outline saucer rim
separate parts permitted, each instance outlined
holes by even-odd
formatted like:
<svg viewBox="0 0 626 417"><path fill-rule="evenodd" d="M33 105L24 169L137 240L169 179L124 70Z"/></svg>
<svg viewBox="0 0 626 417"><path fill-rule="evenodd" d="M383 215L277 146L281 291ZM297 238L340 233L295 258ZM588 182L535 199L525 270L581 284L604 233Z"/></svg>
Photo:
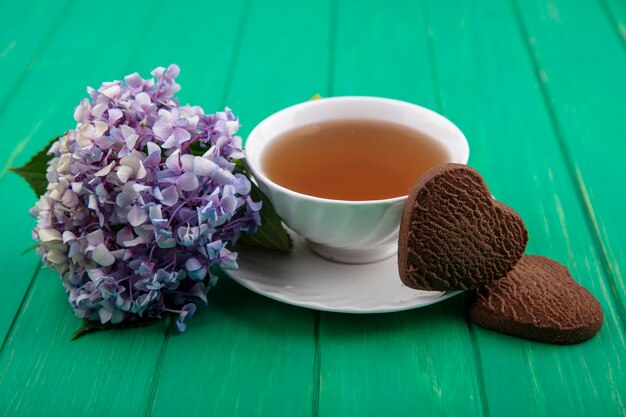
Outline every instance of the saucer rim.
<svg viewBox="0 0 626 417"><path fill-rule="evenodd" d="M364 308L346 307L339 309L326 306L313 302L301 302L291 299L281 298L279 292L267 292L255 287L249 283L249 281L235 276L236 271L224 271L228 277L244 287L258 294L273 300L278 301L290 305L309 309L319 311L336 313L364 315L369 314L382 314L400 312L429 306L440 302L455 296L464 291L451 291L447 292L431 291L440 293L440 297L417 305L408 303L402 307L385 305L375 308Z"/></svg>
<svg viewBox="0 0 626 417"><path fill-rule="evenodd" d="M259 287L267 284L237 276L238 271L241 271L241 264L238 270L223 270L224 275L251 291L276 301L291 305L314 310L328 312L354 314L377 314L390 313L410 310L429 306L453 297L464 291L436 291L414 290L425 293L438 293L439 297L417 303L415 299L401 303L390 304L389 301L374 306L364 307L350 306L336 307L325 305L315 301L304 301L291 298L285 293L280 291L280 287L275 287L276 290L270 291L259 288ZM314 257L330 265L344 266L349 264L331 261L319 255L308 246L305 239L287 227L284 228L293 240L294 250L291 255L300 252L295 250L296 246L301 246ZM253 251L271 251L268 249L257 247L248 247ZM377 262L362 264L359 266L368 265L375 265L381 262L388 262L388 258ZM239 255L245 255L249 256L254 255L243 251L239 251ZM251 268L246 268L251 271L256 272Z"/></svg>

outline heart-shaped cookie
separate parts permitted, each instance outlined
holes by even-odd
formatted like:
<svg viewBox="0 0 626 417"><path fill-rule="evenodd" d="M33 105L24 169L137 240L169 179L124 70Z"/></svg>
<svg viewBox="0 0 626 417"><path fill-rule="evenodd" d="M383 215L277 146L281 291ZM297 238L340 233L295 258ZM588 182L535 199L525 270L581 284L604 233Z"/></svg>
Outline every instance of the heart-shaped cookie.
<svg viewBox="0 0 626 417"><path fill-rule="evenodd" d="M471 320L483 327L500 332L528 339L557 344L572 344L587 340L598 332L603 322L603 310L596 298L574 280L566 267L557 262L542 256L525 255L505 277L476 290L476 296L467 309Z"/></svg>
<svg viewBox="0 0 626 417"><path fill-rule="evenodd" d="M521 218L514 210L494 200L483 179L477 171L465 165L448 163L432 168L419 179L412 190L405 205L400 227L398 257L400 277L405 285L414 289L448 291L475 288L505 276L521 258L528 239L528 233Z"/></svg>

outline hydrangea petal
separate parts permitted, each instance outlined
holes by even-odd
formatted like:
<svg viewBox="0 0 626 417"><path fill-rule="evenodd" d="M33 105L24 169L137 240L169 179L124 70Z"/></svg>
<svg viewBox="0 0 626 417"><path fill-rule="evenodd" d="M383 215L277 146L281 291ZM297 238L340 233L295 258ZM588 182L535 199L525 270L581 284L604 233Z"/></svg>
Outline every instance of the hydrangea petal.
<svg viewBox="0 0 626 417"><path fill-rule="evenodd" d="M212 161L206 158L200 157L198 156L193 158L193 173L199 176L203 176L207 177L212 175L219 167Z"/></svg>
<svg viewBox="0 0 626 417"><path fill-rule="evenodd" d="M178 146L183 143L187 141L191 138L191 134L185 129L178 127L173 130L172 135L174 138Z"/></svg>
<svg viewBox="0 0 626 417"><path fill-rule="evenodd" d="M116 243L121 246L126 247L126 242L133 240L135 237L133 233L132 227L128 226L126 226L118 231L116 235Z"/></svg>
<svg viewBox="0 0 626 417"><path fill-rule="evenodd" d="M48 252L46 258L48 261L57 264L61 264L67 262L67 257L65 253L63 251L54 249Z"/></svg>
<svg viewBox="0 0 626 417"><path fill-rule="evenodd" d="M202 263L197 259L192 257L187 260L185 264L185 268L189 271L194 271L203 267Z"/></svg>
<svg viewBox="0 0 626 417"><path fill-rule="evenodd" d="M235 178L233 174L227 170L221 168L217 168L211 177L215 182L215 183L220 185L231 184L234 182Z"/></svg>
<svg viewBox="0 0 626 417"><path fill-rule="evenodd" d="M98 229L86 235L87 241L92 247L98 246L98 245L103 243L104 241L104 234L102 230Z"/></svg>
<svg viewBox="0 0 626 417"><path fill-rule="evenodd" d="M99 103L93 106L91 113L94 117L98 117L102 116L107 109L107 105L103 103Z"/></svg>
<svg viewBox="0 0 626 417"><path fill-rule="evenodd" d="M74 192L70 189L69 189L67 190L66 190L62 197L61 201L66 207L71 208L76 206L79 202L78 198Z"/></svg>
<svg viewBox="0 0 626 417"><path fill-rule="evenodd" d="M100 244L92 251L92 259L98 264L102 266L111 266L115 262L115 258L104 244Z"/></svg>
<svg viewBox="0 0 626 417"><path fill-rule="evenodd" d="M103 94L103 95L111 99L116 98L120 95L121 89L119 85L114 85L112 86L107 88L100 92Z"/></svg>
<svg viewBox="0 0 626 417"><path fill-rule="evenodd" d="M184 322L186 318L192 318L196 311L196 307L195 304L189 303L184 306L179 315L176 322L177 327L180 332L184 332L186 328L186 324Z"/></svg>
<svg viewBox="0 0 626 417"><path fill-rule="evenodd" d="M67 243L76 240L77 237L76 236L73 232L68 230L69 231L64 231L62 235L62 239L63 243Z"/></svg>
<svg viewBox="0 0 626 417"><path fill-rule="evenodd" d="M126 183L129 180L133 173L133 169L130 166L126 165L125 165L118 167L117 174L118 177L122 183Z"/></svg>
<svg viewBox="0 0 626 417"><path fill-rule="evenodd" d="M168 157L165 162L167 168L172 171L180 173L181 172L180 159L180 152L181 151L177 150L174 152L169 156Z"/></svg>
<svg viewBox="0 0 626 417"><path fill-rule="evenodd" d="M178 202L179 196L176 186L170 186L163 190L156 188L154 192L155 196L163 205L168 206L173 206Z"/></svg>
<svg viewBox="0 0 626 417"><path fill-rule="evenodd" d="M136 203L131 209L127 215L130 225L135 227L140 225L144 223L148 220L148 215L146 211Z"/></svg>
<svg viewBox="0 0 626 417"><path fill-rule="evenodd" d="M251 189L251 184L249 180L242 174L237 173L239 174L235 174L235 180L233 181L233 185L235 189L235 192L241 195L246 195L250 193Z"/></svg>
<svg viewBox="0 0 626 417"><path fill-rule="evenodd" d="M151 103L150 95L145 92L140 92L142 93L138 93L135 97L136 102L143 108L147 108Z"/></svg>
<svg viewBox="0 0 626 417"><path fill-rule="evenodd" d="M139 167L136 173L135 178L139 180L143 179L147 176L147 172L142 162L140 161L139 163Z"/></svg>
<svg viewBox="0 0 626 417"><path fill-rule="evenodd" d="M141 87L143 81L139 73L135 72L124 77L125 84L130 88L133 89L137 89Z"/></svg>
<svg viewBox="0 0 626 417"><path fill-rule="evenodd" d="M96 121L95 124L94 139L99 137L103 135L108 129L108 125L106 122L100 121Z"/></svg>
<svg viewBox="0 0 626 417"><path fill-rule="evenodd" d="M112 317L112 312L105 308L102 308L98 310L98 313L100 320L101 323L104 324L110 321Z"/></svg>
<svg viewBox="0 0 626 417"><path fill-rule="evenodd" d="M188 276L193 280L200 281L204 279L207 274L208 268L204 267L193 271L188 271Z"/></svg>
<svg viewBox="0 0 626 417"><path fill-rule="evenodd" d="M200 299L204 304L208 304L208 302L206 294L206 289L205 285L201 282L198 282L192 287L191 292L192 295Z"/></svg>
<svg viewBox="0 0 626 417"><path fill-rule="evenodd" d="M82 122L86 121L91 113L91 105L87 99L83 99L80 103L75 109L74 114L74 120L77 122Z"/></svg>
<svg viewBox="0 0 626 417"><path fill-rule="evenodd" d="M199 184L198 180L195 174L191 172L188 172L181 175L176 182L177 186L184 191L192 191L198 188Z"/></svg>
<svg viewBox="0 0 626 417"><path fill-rule="evenodd" d="M224 211L230 213L234 213L235 210L237 206L237 200L235 196L231 195L226 195L228 196L224 196L220 202L220 205Z"/></svg>
<svg viewBox="0 0 626 417"><path fill-rule="evenodd" d="M171 134L172 130L171 126L168 121L163 119L158 119L155 123L152 129L156 137L164 142Z"/></svg>
<svg viewBox="0 0 626 417"><path fill-rule="evenodd" d="M90 123L83 123L78 129L76 138L76 142L81 146L88 146L91 142L92 138L94 135L95 130L94 126Z"/></svg>
<svg viewBox="0 0 626 417"><path fill-rule="evenodd" d="M60 232L58 230L50 228L46 228L48 229L42 229L38 230L38 237L41 242L61 241L62 240L62 236Z"/></svg>
<svg viewBox="0 0 626 417"><path fill-rule="evenodd" d="M46 264L60 273L76 316L111 323L137 318L146 313L157 316L166 311L179 311L178 327L184 331L185 321L195 313L195 302L206 302L206 293L218 280L209 273L209 265L236 268L236 255L225 248L243 232L253 232L260 223L259 206L249 197L250 181L241 174L233 175L234 159L243 155L240 137L234 135L240 123L229 109L208 115L199 106L179 105L175 94L181 87L174 81L179 71L176 65L156 69L153 73L156 78L144 80L136 72L119 81L102 83L98 89L88 88L89 98L81 101L73 113L78 125L54 142L48 152L52 157L45 174L50 185L30 213L39 220L33 234L38 241L37 252ZM202 159L194 155L195 144L207 151Z"/></svg>
<svg viewBox="0 0 626 417"><path fill-rule="evenodd" d="M167 69L167 73L166 75L167 79L172 80L177 77L180 73L180 69L178 65L176 64L170 64Z"/></svg>
<svg viewBox="0 0 626 417"><path fill-rule="evenodd" d="M115 161L114 161L110 163L110 164L99 170L94 174L97 177L103 177L108 174L112 170L115 165Z"/></svg>
<svg viewBox="0 0 626 417"><path fill-rule="evenodd" d="M149 217L151 221L162 221L163 219L161 207L160 203L159 205L153 205L149 207Z"/></svg>
<svg viewBox="0 0 626 417"><path fill-rule="evenodd" d="M123 117L123 112L119 109L113 108L115 109L110 109L108 113L108 122L109 124L113 124L115 123Z"/></svg>
<svg viewBox="0 0 626 417"><path fill-rule="evenodd" d="M193 155L189 154L184 154L180 156L180 168L182 172L193 172L194 161L195 157Z"/></svg>

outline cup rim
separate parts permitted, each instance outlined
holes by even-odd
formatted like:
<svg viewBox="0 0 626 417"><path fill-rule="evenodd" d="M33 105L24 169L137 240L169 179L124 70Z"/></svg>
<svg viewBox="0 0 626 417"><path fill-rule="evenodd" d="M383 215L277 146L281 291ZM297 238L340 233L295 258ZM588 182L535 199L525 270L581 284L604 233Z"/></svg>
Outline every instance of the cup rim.
<svg viewBox="0 0 626 417"><path fill-rule="evenodd" d="M269 184L282 192L302 199L316 202L355 205L353 206L372 204L390 204L402 201L408 198L409 193L400 196L383 199L365 200L348 200L324 198L301 193L285 187L275 182L266 176L261 168L253 163L250 163L251 159L248 159L246 149L250 139L254 139L261 127L272 119L279 118L285 113L292 112L304 107L312 107L320 105L325 102L360 101L386 102L392 104L412 107L416 110L424 113L441 120L448 125L458 136L464 146L461 161L456 163L466 164L469 159L469 145L464 134L454 123L444 116L434 111L419 105L405 101L395 99L371 96L338 96L311 100L293 105L280 110L268 116L256 125L247 137L244 147L244 162L252 174L253 178L260 178L264 183Z"/></svg>

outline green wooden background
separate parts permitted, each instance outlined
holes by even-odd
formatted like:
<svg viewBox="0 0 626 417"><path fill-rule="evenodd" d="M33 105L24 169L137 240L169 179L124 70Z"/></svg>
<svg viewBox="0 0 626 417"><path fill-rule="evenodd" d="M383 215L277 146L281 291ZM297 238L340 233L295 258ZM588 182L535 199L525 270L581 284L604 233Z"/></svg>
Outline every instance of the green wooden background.
<svg viewBox="0 0 626 417"><path fill-rule="evenodd" d="M399 1L298 0L294 1L231 0L227 2L33 0L28 3L0 0L0 193L3 224L0 235L0 416L170 416L174 415L233 416L626 416L626 280L626 185L626 4L623 0ZM244 136L269 113L313 96L372 95L408 100L444 113L464 131L471 145L470 164L481 171L496 196L520 212L530 232L529 253L545 254L569 266L575 278L601 301L607 318L599 334L589 342L573 346L553 346L496 334L466 322L463 295L426 308L392 314L360 316L317 312L281 304L255 294L224 278L210 294L208 307L200 309L182 336L164 322L153 327L92 335L71 343L68 339L81 323L73 317L60 282L52 271L40 268L36 253L20 254L31 245L30 230L35 222L27 215L36 198L25 183L7 168L22 164L51 138L73 126L73 109L86 94L84 89L138 70L146 77L152 68L174 62L181 66L181 100L214 112L227 104L242 118Z"/></svg>

